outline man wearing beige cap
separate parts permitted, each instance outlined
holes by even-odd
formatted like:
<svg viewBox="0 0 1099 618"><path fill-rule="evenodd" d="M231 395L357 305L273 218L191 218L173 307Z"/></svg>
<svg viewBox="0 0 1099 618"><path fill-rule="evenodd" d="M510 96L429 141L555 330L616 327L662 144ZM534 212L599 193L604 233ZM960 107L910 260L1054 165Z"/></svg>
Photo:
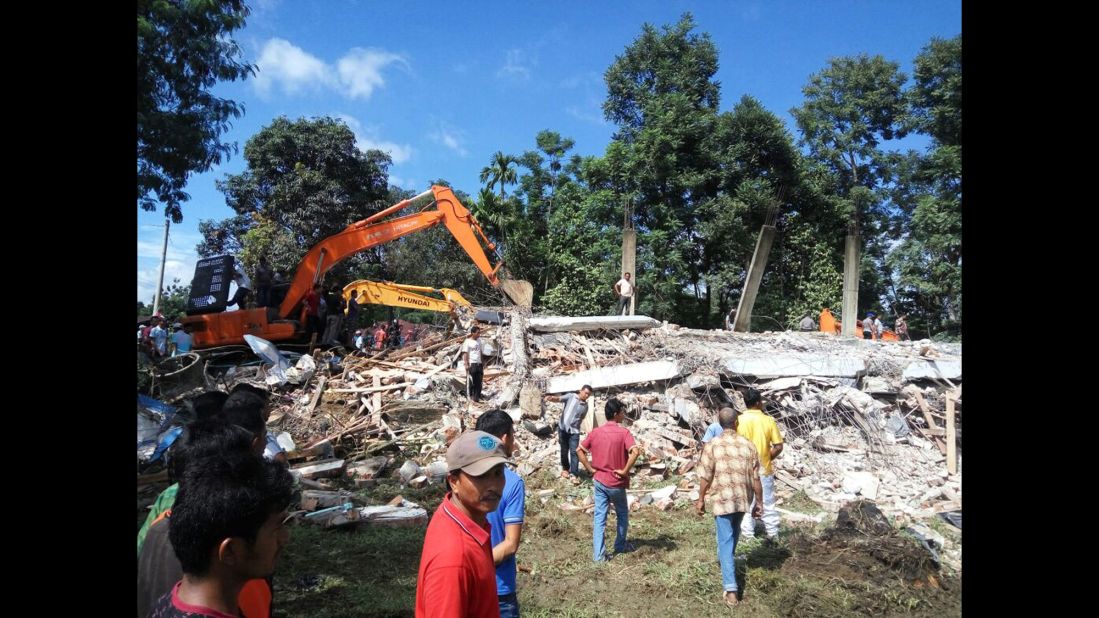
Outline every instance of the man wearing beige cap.
<svg viewBox="0 0 1099 618"><path fill-rule="evenodd" d="M500 616L490 530L487 515L498 507L505 485L504 463L508 462L507 453L501 440L483 431L469 431L456 438L447 450L448 482L450 490L433 516L426 532L418 575L415 612L417 618L447 616Z"/></svg>

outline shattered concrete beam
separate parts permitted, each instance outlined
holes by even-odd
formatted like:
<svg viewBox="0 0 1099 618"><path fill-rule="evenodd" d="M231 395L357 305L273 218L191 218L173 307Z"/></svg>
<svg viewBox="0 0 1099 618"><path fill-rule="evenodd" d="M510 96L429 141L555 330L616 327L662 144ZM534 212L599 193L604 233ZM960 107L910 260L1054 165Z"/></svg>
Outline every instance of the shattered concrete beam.
<svg viewBox="0 0 1099 618"><path fill-rule="evenodd" d="M956 360L942 360L932 361L920 360L909 363L903 373L903 378L907 380L928 379L944 379L955 380L960 379L962 375L961 362Z"/></svg>
<svg viewBox="0 0 1099 618"><path fill-rule="evenodd" d="M848 357L814 356L769 356L761 358L729 358L724 361L724 367L729 373L748 375L759 377L783 377L806 376L856 378L867 370L863 359Z"/></svg>
<svg viewBox="0 0 1099 618"><path fill-rule="evenodd" d="M681 375L681 371L676 361L653 361L647 362L593 369L549 378L545 393L550 394L577 391L585 384L589 384L595 389L638 383L671 379Z"/></svg>
<svg viewBox="0 0 1099 618"><path fill-rule="evenodd" d="M554 332L587 331L603 329L633 329L637 330L660 327L661 322L646 316L637 315L633 316L587 316L567 317L561 316L539 317L532 317L529 321L529 328L534 331L541 332Z"/></svg>

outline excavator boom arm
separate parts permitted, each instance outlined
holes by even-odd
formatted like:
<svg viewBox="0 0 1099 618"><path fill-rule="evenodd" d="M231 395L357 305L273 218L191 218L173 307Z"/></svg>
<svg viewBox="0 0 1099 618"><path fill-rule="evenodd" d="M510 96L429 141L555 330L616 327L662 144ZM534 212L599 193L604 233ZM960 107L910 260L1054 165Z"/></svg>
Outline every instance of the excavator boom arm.
<svg viewBox="0 0 1099 618"><path fill-rule="evenodd" d="M450 188L436 185L431 190L397 204L349 226L340 232L320 242L307 253L298 267L289 290L279 309L280 315L290 318L295 308L304 298L315 282L336 264L354 254L443 223L492 285L497 288L500 283L497 273L503 262L493 266L481 241L493 252L495 247L485 236L480 226L469 212L458 200ZM410 205L417 199L431 193L434 197L436 209L385 221L378 220Z"/></svg>

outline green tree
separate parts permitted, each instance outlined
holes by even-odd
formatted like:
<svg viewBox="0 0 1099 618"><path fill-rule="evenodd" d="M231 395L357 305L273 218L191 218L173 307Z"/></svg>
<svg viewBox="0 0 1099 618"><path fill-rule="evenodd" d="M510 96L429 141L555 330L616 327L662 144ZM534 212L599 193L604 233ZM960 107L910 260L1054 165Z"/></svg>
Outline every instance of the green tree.
<svg viewBox="0 0 1099 618"><path fill-rule="evenodd" d="M708 308L704 296L700 204L716 195L717 186L713 156L713 139L718 123L719 86L714 77L717 70L717 51L708 34L691 34L695 24L687 12L676 25L659 30L645 23L640 34L604 73L609 95L603 106L605 117L618 125L613 142L606 151L607 167L597 170L620 197L617 207L622 208L627 199L633 204L638 239L637 274L639 311L655 317L673 319L686 324L703 323Z"/></svg>
<svg viewBox="0 0 1099 618"><path fill-rule="evenodd" d="M356 147L354 133L340 120L328 117L295 120L279 117L249 140L245 147L246 170L216 183L237 215L219 222L202 221L199 226L204 239L197 249L202 257L230 253L244 259L246 266L252 267L259 255L267 251L272 267L285 269L292 275L303 255L314 245L356 221L390 205L386 171L391 163L389 155L377 150L361 151ZM378 253L356 256L337 267L338 278L360 261L376 260Z"/></svg>
<svg viewBox="0 0 1099 618"><path fill-rule="evenodd" d="M915 85L908 91L913 129L932 137L932 146L926 155L912 152L896 157L898 182L893 198L905 215L898 224L903 239L889 256L888 263L897 276L894 294L898 312L914 312L910 325L913 331L923 330L930 335L939 333L960 334L962 309L962 264L961 209L962 205L961 136L962 74L961 35L949 40L933 39L915 59Z"/></svg>
<svg viewBox="0 0 1099 618"><path fill-rule="evenodd" d="M888 217L887 202L881 197L891 173L888 156L881 148L882 142L903 137L907 134L906 104L903 86L907 79L898 64L881 57L861 54L854 57L833 58L824 70L811 76L803 90L805 101L802 106L791 110L802 133L801 143L808 147L809 153L836 177L836 186L849 231L858 233L866 240L865 255L861 260L859 311L876 306L883 292L879 268L889 241L885 227Z"/></svg>
<svg viewBox="0 0 1099 618"><path fill-rule="evenodd" d="M480 181L484 183L487 182L487 187L490 191L498 183L500 187L500 199L503 200L505 196L505 184L515 184L517 180L516 169L511 166L519 162L513 155L506 155L501 151L497 151L493 156L490 165L483 168L480 173Z"/></svg>
<svg viewBox="0 0 1099 618"><path fill-rule="evenodd" d="M222 143L219 136L230 128L230 120L243 114L243 106L233 101L214 96L210 91L217 82L241 80L254 73L254 67L240 60L241 51L230 35L244 26L249 10L242 0L137 0L137 202L143 210L155 210L157 200L165 206L165 214L178 224L182 221L181 203L190 197L182 190L190 174L206 171L236 150L234 145Z"/></svg>

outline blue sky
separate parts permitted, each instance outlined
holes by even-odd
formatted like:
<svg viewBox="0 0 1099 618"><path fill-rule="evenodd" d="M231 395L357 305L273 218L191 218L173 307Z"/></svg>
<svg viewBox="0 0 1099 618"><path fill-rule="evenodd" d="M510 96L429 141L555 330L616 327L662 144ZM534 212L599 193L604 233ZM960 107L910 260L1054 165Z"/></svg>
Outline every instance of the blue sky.
<svg viewBox="0 0 1099 618"><path fill-rule="evenodd" d="M260 66L255 78L217 86L215 93L244 104L246 112L222 139L239 144L241 152L209 172L193 176L186 189L192 199L183 205L184 223L171 226L165 286L176 276L186 285L193 274L199 221L232 216L214 181L244 170L243 149L246 140L281 114L294 118L330 115L343 118L355 133L361 148L379 148L391 154L390 182L408 190L425 191L431 179L444 178L463 191L477 193L479 173L497 149L516 155L533 148L537 132L549 128L575 140L574 154L602 155L615 128L602 119L601 105L606 95L602 74L640 33L642 24L673 25L685 10L693 13L697 33L708 32L718 49L722 112L730 109L747 93L785 121L796 139L797 133L789 110L802 102L801 87L833 57L869 52L898 62L909 76L913 59L932 37L950 38L961 33L961 0L711 1L644 0L630 1L456 1L252 0L247 26L234 34L247 61ZM138 299L150 304L156 288L164 223L163 214L138 211ZM917 138L904 145L919 148L927 143Z"/></svg>

